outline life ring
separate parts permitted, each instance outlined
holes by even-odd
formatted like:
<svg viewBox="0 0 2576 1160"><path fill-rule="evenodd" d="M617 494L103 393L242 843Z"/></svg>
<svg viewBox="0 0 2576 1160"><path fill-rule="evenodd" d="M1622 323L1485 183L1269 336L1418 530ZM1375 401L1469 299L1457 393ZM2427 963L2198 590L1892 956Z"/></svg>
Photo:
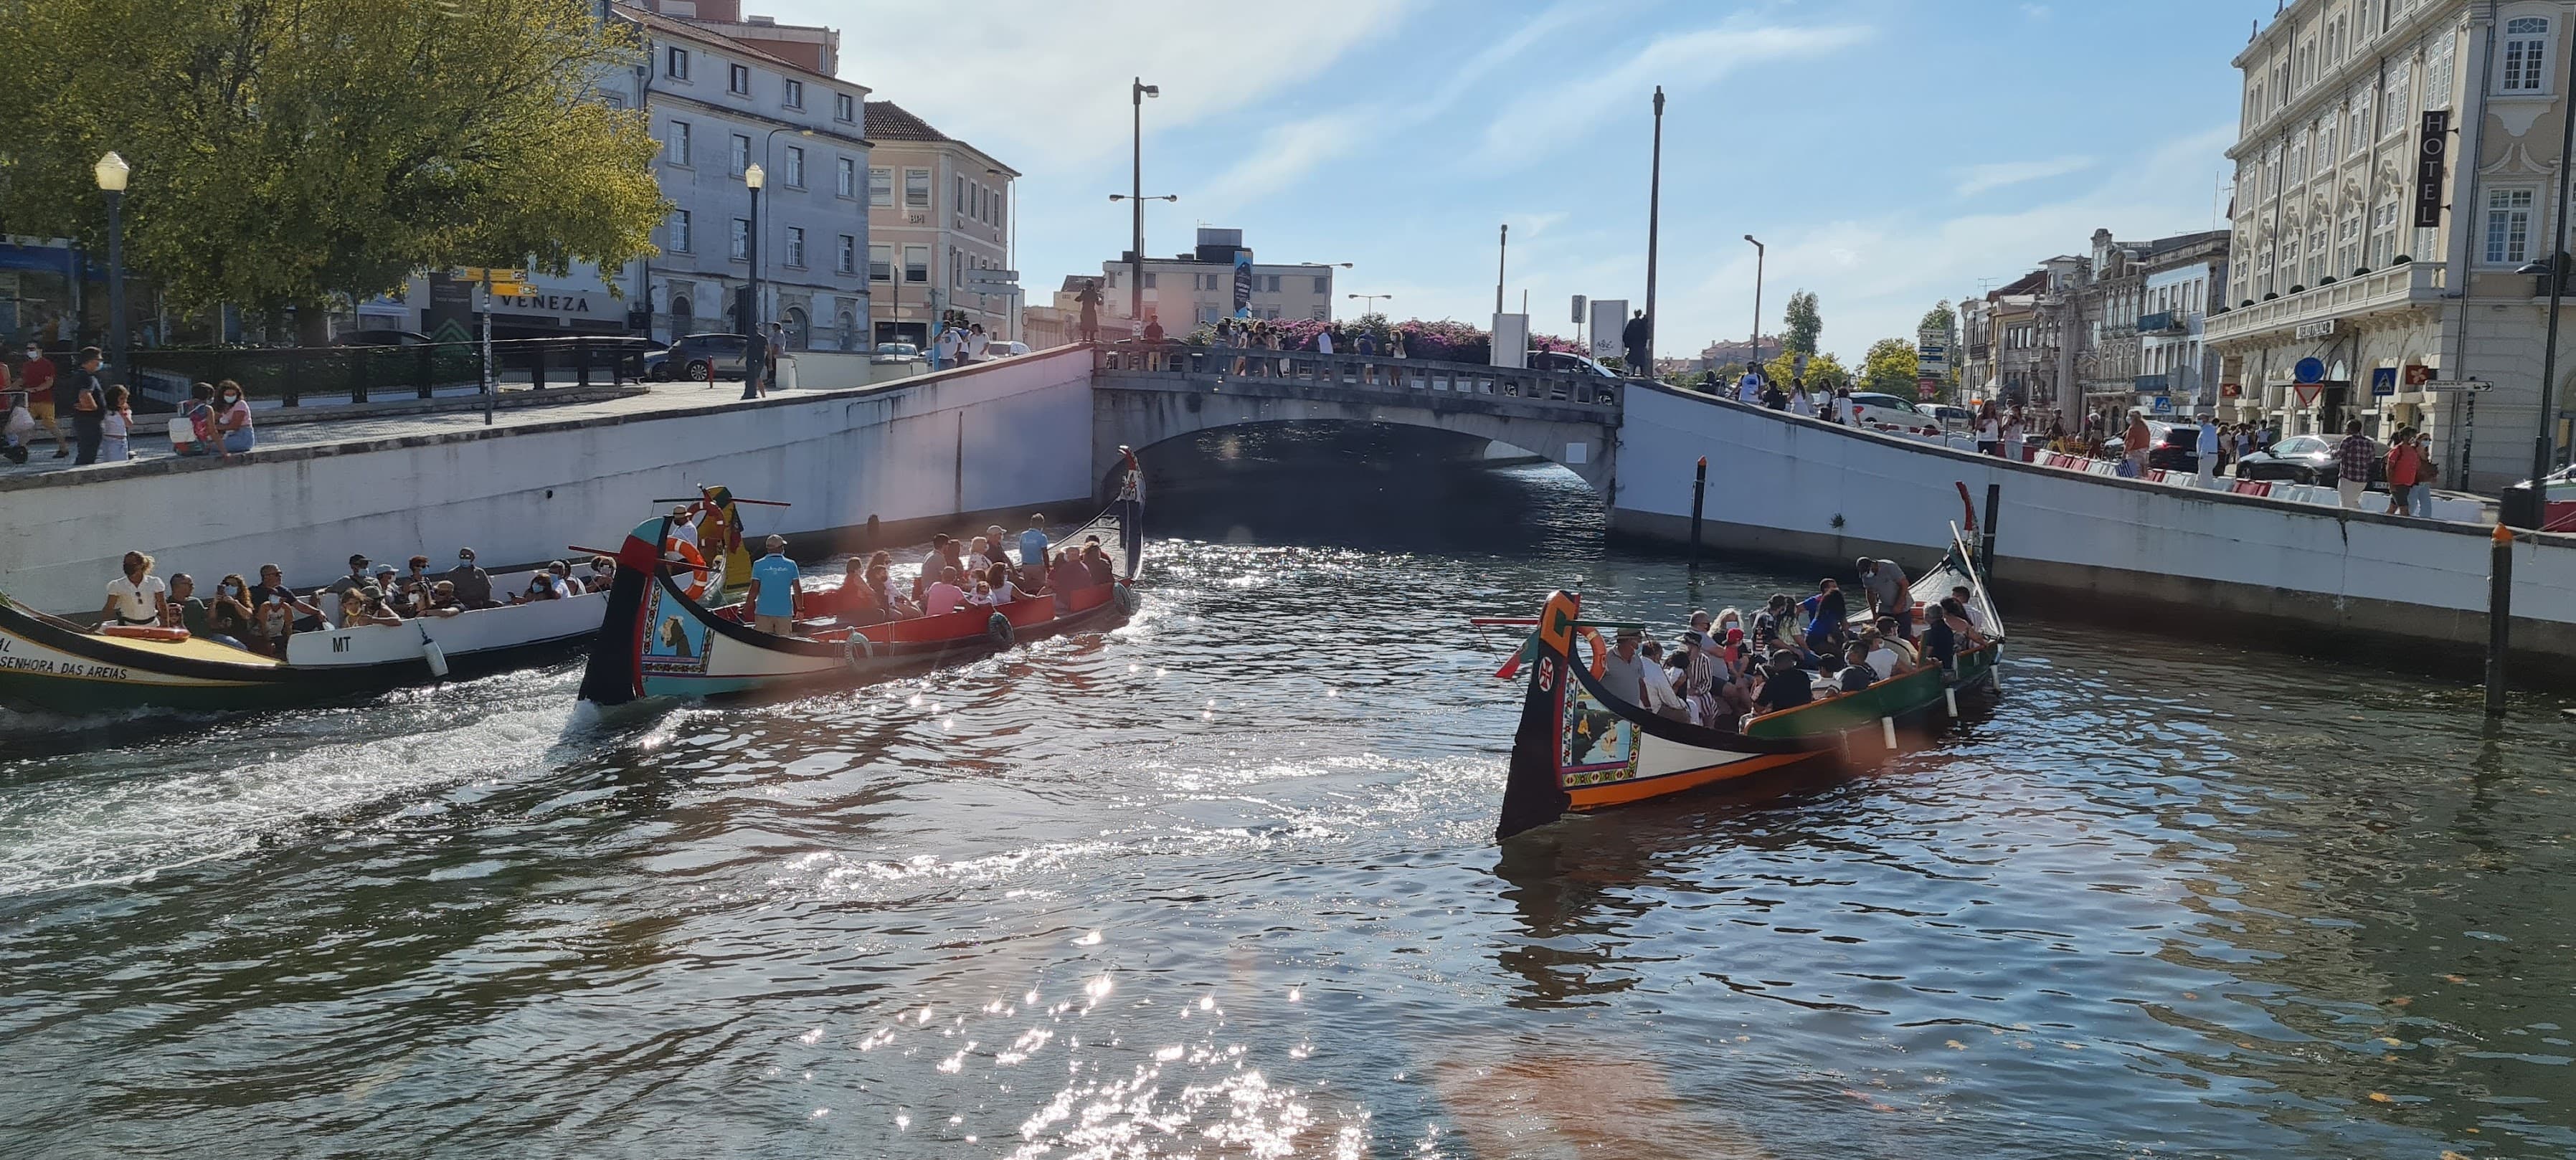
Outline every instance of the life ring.
<svg viewBox="0 0 2576 1160"><path fill-rule="evenodd" d="M106 636L168 643L183 642L191 638L187 629L142 625L119 625L102 625L100 633Z"/></svg>
<svg viewBox="0 0 2576 1160"><path fill-rule="evenodd" d="M860 669L865 661L875 656L873 642L863 634L854 631L849 633L844 642L844 654L845 664L853 671Z"/></svg>
<svg viewBox="0 0 2576 1160"><path fill-rule="evenodd" d="M667 555L675 555L689 564L689 581L682 586L682 592L693 600L701 598L707 586L708 577L703 556L697 546L677 537L666 540L665 550Z"/></svg>
<svg viewBox="0 0 2576 1160"><path fill-rule="evenodd" d="M1123 615L1133 615L1141 606L1141 598L1130 585L1118 585L1114 590L1114 600Z"/></svg>
<svg viewBox="0 0 2576 1160"><path fill-rule="evenodd" d="M1589 667L1591 674L1597 679L1602 678L1606 671L1606 658L1610 649L1597 629L1589 626L1581 626L1577 631L1590 647L1592 658Z"/></svg>
<svg viewBox="0 0 2576 1160"><path fill-rule="evenodd" d="M1015 630L1006 615L996 612L989 617L987 628L987 635L996 648L1007 649L1015 645Z"/></svg>

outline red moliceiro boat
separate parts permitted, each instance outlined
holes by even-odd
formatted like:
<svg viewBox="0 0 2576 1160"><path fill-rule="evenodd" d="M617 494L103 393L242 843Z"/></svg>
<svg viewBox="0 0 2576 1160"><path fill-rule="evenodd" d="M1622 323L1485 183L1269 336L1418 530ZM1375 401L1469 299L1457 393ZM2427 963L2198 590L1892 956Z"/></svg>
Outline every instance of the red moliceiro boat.
<svg viewBox="0 0 2576 1160"><path fill-rule="evenodd" d="M648 697L703 697L865 683L894 673L972 659L1039 637L1122 622L1140 603L1132 588L1142 560L1141 474L1131 453L1121 494L1095 518L1055 542L1074 547L1097 535L1114 562L1111 583L928 617L852 626L800 619L793 637L761 632L744 622L742 607L708 608L686 592L688 564L663 554L672 521L660 516L637 526L617 552L620 567L581 687L581 699L609 706Z"/></svg>

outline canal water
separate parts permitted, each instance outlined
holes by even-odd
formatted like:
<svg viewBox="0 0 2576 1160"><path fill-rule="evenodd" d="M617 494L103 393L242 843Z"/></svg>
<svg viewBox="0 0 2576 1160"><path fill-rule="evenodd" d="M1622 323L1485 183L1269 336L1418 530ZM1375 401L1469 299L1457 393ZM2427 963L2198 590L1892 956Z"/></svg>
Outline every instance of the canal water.
<svg viewBox="0 0 2576 1160"><path fill-rule="evenodd" d="M1723 562L1701 572L1604 543L1596 501L1561 471L1520 469L1160 489L1145 608L1131 625L896 684L769 705L576 712L570 663L358 707L198 722L8 722L0 814L0 1156L1614 1157L2568 1156L2576 1153L2576 761L2551 701L2488 733L2471 689L2092 623L2017 622L1994 716L1867 777L1685 798L1563 823L1499 851L1490 838L1518 689L1489 679L1507 641L1478 639L1463 617L1528 611L1554 585L1582 585L1598 608L1661 622L1805 583L1776 569Z"/></svg>

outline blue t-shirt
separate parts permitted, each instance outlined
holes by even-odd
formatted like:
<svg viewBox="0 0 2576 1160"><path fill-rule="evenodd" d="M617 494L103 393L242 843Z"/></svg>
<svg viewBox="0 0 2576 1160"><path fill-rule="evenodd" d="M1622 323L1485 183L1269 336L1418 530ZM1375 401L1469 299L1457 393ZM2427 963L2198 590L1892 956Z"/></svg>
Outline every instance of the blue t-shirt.
<svg viewBox="0 0 2576 1160"><path fill-rule="evenodd" d="M1044 531L1032 528L1022 533L1019 543L1023 566L1029 568L1045 568L1049 541Z"/></svg>
<svg viewBox="0 0 2576 1160"><path fill-rule="evenodd" d="M755 561L751 569L752 577L760 583L760 593L754 613L760 616L792 617L794 613L794 598L800 574L797 564L782 555L772 554Z"/></svg>

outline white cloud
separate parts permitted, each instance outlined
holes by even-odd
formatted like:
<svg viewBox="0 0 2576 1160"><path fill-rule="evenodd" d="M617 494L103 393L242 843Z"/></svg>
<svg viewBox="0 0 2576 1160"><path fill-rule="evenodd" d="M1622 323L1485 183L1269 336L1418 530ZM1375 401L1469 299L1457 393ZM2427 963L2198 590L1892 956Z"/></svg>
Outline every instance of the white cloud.
<svg viewBox="0 0 2576 1160"><path fill-rule="evenodd" d="M2085 155L2067 155L2044 160L1990 163L1971 166L1955 171L1960 180L1954 192L1963 197L2009 185L2071 174L2092 167L2096 159Z"/></svg>
<svg viewBox="0 0 2576 1160"><path fill-rule="evenodd" d="M1731 24L1658 37L1629 59L1575 82L1526 93L1487 125L1482 158L1489 163L1525 163L1560 154L1563 148L1625 102L1641 117L1648 115L1650 93L1659 82L1671 95L1706 87L1740 68L1761 63L1819 55L1853 44L1870 34L1868 29L1850 26L1805 28L1768 26L1748 27Z"/></svg>

